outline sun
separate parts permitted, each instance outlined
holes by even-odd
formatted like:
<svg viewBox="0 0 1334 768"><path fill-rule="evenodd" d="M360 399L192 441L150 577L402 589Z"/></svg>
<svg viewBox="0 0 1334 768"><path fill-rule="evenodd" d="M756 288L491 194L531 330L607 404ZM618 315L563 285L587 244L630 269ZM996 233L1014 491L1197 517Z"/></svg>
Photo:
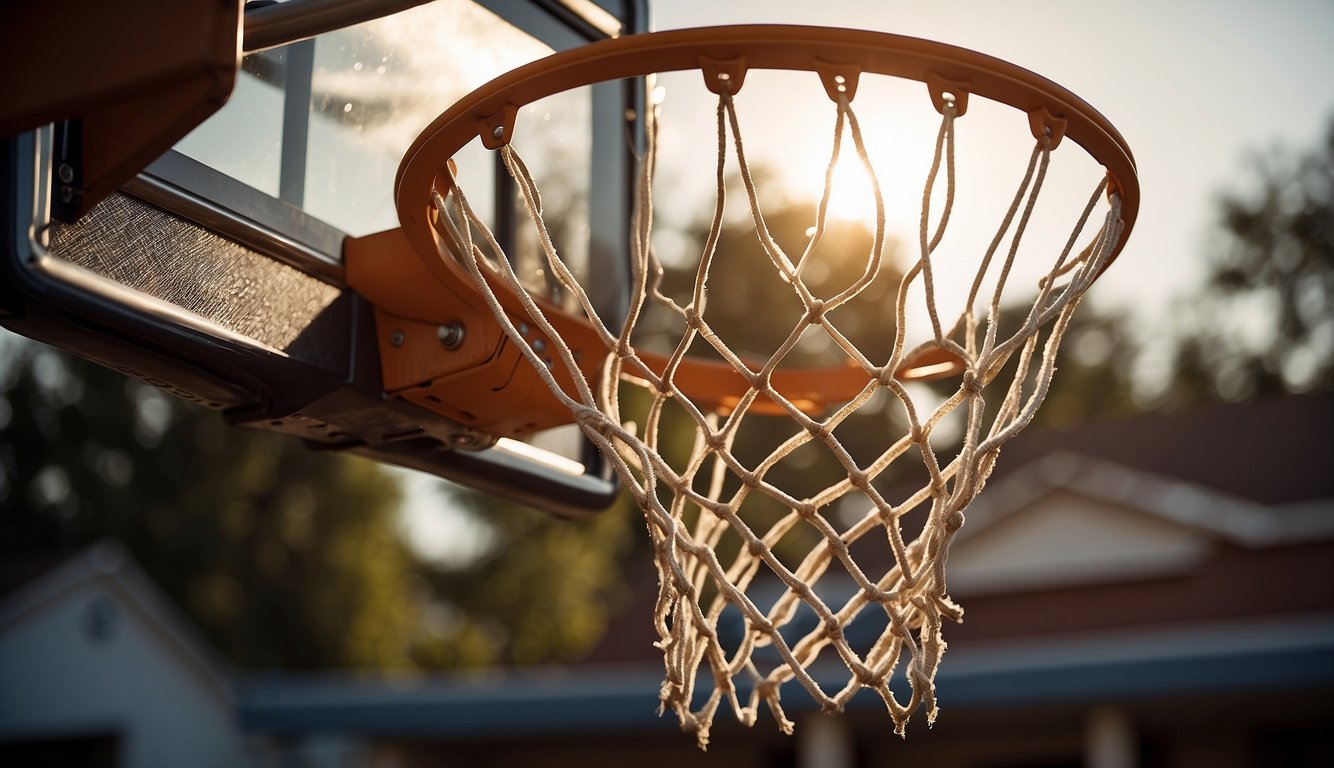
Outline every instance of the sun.
<svg viewBox="0 0 1334 768"><path fill-rule="evenodd" d="M830 201L828 210L831 216L846 220L857 221L873 226L877 215L875 188L872 178L855 153L844 153L834 168Z"/></svg>
<svg viewBox="0 0 1334 768"><path fill-rule="evenodd" d="M831 218L860 223L874 230L877 214L875 188L872 177L857 154L850 136L845 135L839 158L834 168L828 213ZM904 180L900 171L905 161L904 150L888 136L866 135L866 141L888 217L893 201L900 198L904 191L901 187ZM823 190L830 153L815 151L804 156L803 162L793 168L789 181L795 196L817 202ZM812 147L819 144L812 140Z"/></svg>

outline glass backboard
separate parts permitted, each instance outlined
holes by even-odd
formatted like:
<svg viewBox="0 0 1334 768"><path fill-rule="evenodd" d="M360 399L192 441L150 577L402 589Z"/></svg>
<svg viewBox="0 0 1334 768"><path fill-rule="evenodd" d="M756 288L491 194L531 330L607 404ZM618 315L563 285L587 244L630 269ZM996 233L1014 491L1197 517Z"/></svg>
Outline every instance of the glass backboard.
<svg viewBox="0 0 1334 768"><path fill-rule="evenodd" d="M616 488L578 441L547 435L541 442L555 454L484 434L383 391L371 305L346 284L344 243L398 226L393 180L404 151L424 126L460 97L499 74L558 50L645 29L647 9L637 0L439 0L428 4L384 2L385 15L309 36L295 32L293 41L243 53L228 103L83 215L59 220L62 153L78 130L77 118L4 139L4 325L216 410L234 424L292 434L320 447L354 452L430 472L560 513L573 514L610 504ZM638 127L633 118L643 89L629 83L564 94L543 107L548 118L523 125L527 150L539 172L562 180L567 196L559 221L584 263L613 277L605 289L614 304L628 235L631 166ZM471 193L498 236L517 245L516 262L531 247L515 229L517 193L492 152L475 145L456 159L473 167ZM247 42L257 14L272 11L251 3L243 23Z"/></svg>

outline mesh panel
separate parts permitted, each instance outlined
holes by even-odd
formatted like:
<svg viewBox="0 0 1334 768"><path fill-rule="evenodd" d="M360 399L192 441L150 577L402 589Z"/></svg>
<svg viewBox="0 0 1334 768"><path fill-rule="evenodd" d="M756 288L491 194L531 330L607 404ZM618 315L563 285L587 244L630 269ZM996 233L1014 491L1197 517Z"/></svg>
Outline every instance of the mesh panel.
<svg viewBox="0 0 1334 768"><path fill-rule="evenodd" d="M339 289L257 252L119 192L101 202L75 224L51 223L49 254L140 292L170 303L276 349L288 350L339 295Z"/></svg>

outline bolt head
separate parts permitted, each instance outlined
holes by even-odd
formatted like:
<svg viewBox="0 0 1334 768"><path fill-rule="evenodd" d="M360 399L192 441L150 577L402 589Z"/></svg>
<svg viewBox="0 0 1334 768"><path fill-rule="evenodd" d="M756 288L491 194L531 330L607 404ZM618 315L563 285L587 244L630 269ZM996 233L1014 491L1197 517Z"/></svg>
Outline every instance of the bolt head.
<svg viewBox="0 0 1334 768"><path fill-rule="evenodd" d="M397 347L401 347L405 341L405 336L404 332L400 330L397 330L392 332L389 339L392 346Z"/></svg>
<svg viewBox="0 0 1334 768"><path fill-rule="evenodd" d="M451 323L437 327L437 338L440 343L446 350L454 351L460 348L463 344L466 337L466 333L464 327L458 323Z"/></svg>

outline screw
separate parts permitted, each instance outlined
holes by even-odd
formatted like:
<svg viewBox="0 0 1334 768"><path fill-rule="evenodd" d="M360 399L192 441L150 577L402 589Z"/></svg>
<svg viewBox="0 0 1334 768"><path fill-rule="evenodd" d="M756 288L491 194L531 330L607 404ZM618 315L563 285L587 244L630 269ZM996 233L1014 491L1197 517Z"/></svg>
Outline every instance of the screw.
<svg viewBox="0 0 1334 768"><path fill-rule="evenodd" d="M546 350L546 344L544 340L540 339L536 339L532 342L531 346L534 351L540 354Z"/></svg>
<svg viewBox="0 0 1334 768"><path fill-rule="evenodd" d="M450 442L457 448L467 448L476 446L479 443L478 436L470 432L459 432L450 436Z"/></svg>
<svg viewBox="0 0 1334 768"><path fill-rule="evenodd" d="M447 350L452 351L459 349L462 345L466 335L464 327L458 323L450 323L452 324L442 325L437 328L437 337L442 346Z"/></svg>
<svg viewBox="0 0 1334 768"><path fill-rule="evenodd" d="M60 181L64 184L70 184L74 178L74 172L72 167L67 163L62 163L58 168L57 174Z"/></svg>
<svg viewBox="0 0 1334 768"><path fill-rule="evenodd" d="M494 139L501 139L504 134L504 126L495 126L492 131L492 135Z"/></svg>
<svg viewBox="0 0 1334 768"><path fill-rule="evenodd" d="M390 336L390 342L393 347L401 347L405 340L405 335L403 331L399 330L394 330Z"/></svg>
<svg viewBox="0 0 1334 768"><path fill-rule="evenodd" d="M62 186L60 190L60 200L63 204L67 204L71 203L74 197L74 191L72 187L68 186Z"/></svg>
<svg viewBox="0 0 1334 768"><path fill-rule="evenodd" d="M525 323L520 322L516 328L520 335L527 336L529 332L529 326Z"/></svg>

